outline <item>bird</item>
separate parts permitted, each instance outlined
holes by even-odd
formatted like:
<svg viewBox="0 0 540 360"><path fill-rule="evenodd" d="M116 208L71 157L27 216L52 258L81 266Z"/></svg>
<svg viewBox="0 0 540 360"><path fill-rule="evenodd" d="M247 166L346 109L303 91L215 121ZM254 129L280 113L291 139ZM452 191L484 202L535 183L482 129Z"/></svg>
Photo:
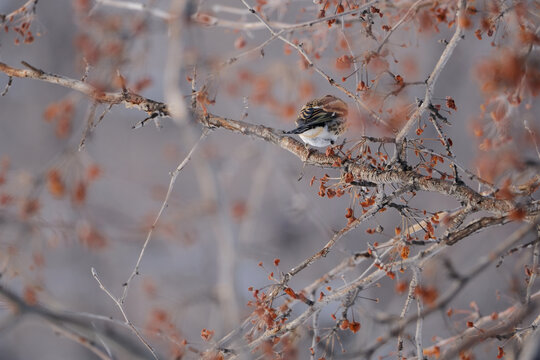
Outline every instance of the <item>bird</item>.
<svg viewBox="0 0 540 360"><path fill-rule="evenodd" d="M326 147L334 144L339 136L345 132L346 128L346 117L348 113L348 106L344 101L332 95L327 95L323 97L309 101L302 107L295 123L297 127L284 133L289 134L298 134L301 139L305 144L317 147Z"/></svg>

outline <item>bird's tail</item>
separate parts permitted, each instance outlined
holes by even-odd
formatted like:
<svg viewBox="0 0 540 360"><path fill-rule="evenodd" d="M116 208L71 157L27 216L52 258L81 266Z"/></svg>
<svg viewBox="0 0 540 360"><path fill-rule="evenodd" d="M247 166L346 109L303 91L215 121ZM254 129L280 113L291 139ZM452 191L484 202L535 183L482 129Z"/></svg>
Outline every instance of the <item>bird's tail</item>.
<svg viewBox="0 0 540 360"><path fill-rule="evenodd" d="M308 124L304 125L302 125L292 130L286 131L283 133L288 134L300 134L308 130L313 127Z"/></svg>

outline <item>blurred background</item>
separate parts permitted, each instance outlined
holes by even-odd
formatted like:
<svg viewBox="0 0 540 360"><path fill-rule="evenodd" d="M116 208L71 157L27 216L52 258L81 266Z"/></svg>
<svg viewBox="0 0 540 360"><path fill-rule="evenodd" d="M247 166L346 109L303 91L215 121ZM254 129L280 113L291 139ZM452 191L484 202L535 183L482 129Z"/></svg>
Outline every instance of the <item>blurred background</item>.
<svg viewBox="0 0 540 360"><path fill-rule="evenodd" d="M36 80L15 79L7 94L0 98L0 154L2 165L0 188L0 284L27 300L58 311L99 314L122 321L121 314L90 274L93 266L102 282L115 296L120 296L162 202L173 171L200 137L202 127L185 118L182 124L165 118L132 130L147 114L114 105L86 136L83 148L78 148L92 113L95 121L108 108L104 105L93 106L86 97L69 89ZM273 283L268 274L285 272L322 248L333 232L348 223L344 216L352 197L319 198L317 182L310 188L311 177L340 177L337 171L306 166L295 156L264 141L218 129L210 131L176 181L172 196L142 260L139 274L132 282L125 306L130 320L141 329L160 329L162 335L147 335L148 340L168 359L180 351L177 343L184 339L199 351L209 346L200 336L202 328L214 330L216 341L238 326L252 310L245 305L252 297L249 287L262 288ZM416 97L423 98L424 86L412 85L381 103L379 98L370 103L390 125L379 124L312 69L307 69L296 52L277 39L258 50L225 67L221 64L270 38L269 31L204 25L194 22L183 25L180 37L182 71L180 89L189 105L194 64L197 72L197 89L204 88L214 102L207 110L221 116L285 130L292 129L300 107L312 98L333 94L347 101L351 109L346 137L349 145L362 135L391 136L414 108ZM121 91L115 76L118 69L130 88L149 98L163 102L169 43L167 22L150 14L83 0L39 2L31 20L32 43L12 30L0 34L0 62L22 68L21 61L51 73L81 80L88 64L87 82L107 91ZM452 126L444 126L459 164L496 182L511 170L509 165L499 170L478 147L480 141L474 132L484 99L476 76L477 65L493 54L492 38L476 39L472 29L461 40L435 87L435 97L443 105L447 96L454 98L458 110L446 114ZM454 30L445 23L428 27L420 15L391 37L385 58L392 73L401 75L406 82L425 82ZM359 21L349 26L320 26L289 34L310 49L316 64L353 92L358 85L351 66L335 59L353 53L360 58L378 46ZM0 359L92 359L96 356L75 342L60 337L37 317L25 317L0 331ZM472 311L471 300L486 314L503 309L516 300L524 285L524 266L531 254L523 252L479 275L452 303L452 308ZM400 214L390 209L347 235L329 255L292 279L290 286L298 290L315 280L354 252L366 250L366 242L387 241L402 222ZM400 313L406 294L396 292L396 282L411 279L407 272L363 292L353 311L363 327L358 334L342 333L343 348L353 350L369 344L387 329L371 319L377 312ZM423 282L443 292L449 281L441 268L441 258L451 258L456 269L469 269L479 257L517 228L511 225L488 230L451 248L423 270ZM313 2L274 0L265 5L265 13L274 21L297 23L315 18L320 7ZM257 22L237 0L197 2L198 11L236 24ZM449 337L459 326L442 311L425 320L425 347L436 337ZM431 212L459 207L459 203L440 194L420 194L411 204ZM385 93L393 90L394 82L373 68L366 80ZM112 323L93 319L94 326L122 334L138 347L132 332ZM298 359L307 359L310 340L308 327L299 331ZM337 303L321 313L321 328L331 328ZM0 3L0 13L7 14L22 5L23 1L5 0ZM535 155L530 143L511 144L512 153ZM168 11L171 1L146 1L150 8ZM328 285L338 287L366 269L360 267L347 277ZM493 353L493 347L479 348L478 359ZM0 316L10 317L10 306L0 303ZM375 355L386 355L396 348L391 342ZM429 125L422 136L436 139L436 132ZM381 234L368 235L365 229L383 226ZM532 127L538 127L538 118L523 114ZM8 77L0 73L0 89L7 85ZM398 15L375 22L395 23ZM373 31L378 39L384 36L379 27ZM299 305L293 313L300 313L306 305Z"/></svg>

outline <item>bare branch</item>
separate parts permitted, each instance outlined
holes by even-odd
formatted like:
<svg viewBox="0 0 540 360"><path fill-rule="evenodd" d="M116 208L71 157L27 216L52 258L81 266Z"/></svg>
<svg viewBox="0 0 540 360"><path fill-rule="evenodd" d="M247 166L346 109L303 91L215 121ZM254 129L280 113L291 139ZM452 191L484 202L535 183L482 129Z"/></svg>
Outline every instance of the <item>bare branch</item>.
<svg viewBox="0 0 540 360"><path fill-rule="evenodd" d="M3 91L0 95L0 96L4 96L8 93L10 86L11 88L13 78L12 76L9 76L8 81Z"/></svg>
<svg viewBox="0 0 540 360"><path fill-rule="evenodd" d="M388 41L389 39L396 30L416 12L417 12L420 7L424 5L425 0L418 0L413 4L411 6L402 18L389 30L377 49L375 53L380 53L382 49Z"/></svg>
<svg viewBox="0 0 540 360"><path fill-rule="evenodd" d="M36 5L37 7L38 0L29 0L17 9L13 11L8 14L0 14L0 24L4 24L7 21L12 22L16 17L21 16L27 14L31 14L35 13Z"/></svg>
<svg viewBox="0 0 540 360"><path fill-rule="evenodd" d="M272 128L236 120L228 119L216 115L200 113L196 115L199 122L208 127L217 127L242 134L254 136L277 145L294 154L307 164L313 165L325 168L336 168L335 164L340 163L352 173L356 179L371 182L377 184L386 184L411 185L414 189L431 192L436 192L454 197L458 201L464 202L476 208L496 213L505 213L515 208L512 202L507 200L497 199L491 196L483 196L465 185L421 175L411 170L390 170L380 171L367 164L354 163L350 164L338 155L328 155L318 152L308 151L303 144L291 137L283 135L283 133ZM32 78L60 85L81 92L97 102L113 104L123 104L128 108L137 108L150 114L154 113L163 116L169 116L169 112L166 104L145 98L128 90L121 93L105 93L97 91L90 85L81 81L67 78L58 75L48 74L40 70L34 69L27 70L15 69L0 62L0 70L8 75L16 77ZM538 211L537 206L527 210L532 216Z"/></svg>
<svg viewBox="0 0 540 360"><path fill-rule="evenodd" d="M456 29L451 39L448 43L433 70L429 76L426 83L426 92L422 103L409 118L406 123L399 132L396 137L396 143L401 143L413 126L421 117L430 106L433 95L434 88L438 78L456 47L463 34L463 29L458 19L462 15L466 8L466 0L460 0L458 10L456 14Z"/></svg>
<svg viewBox="0 0 540 360"><path fill-rule="evenodd" d="M91 267L91 272L94 279L98 282L99 286L113 301L120 311L124 319L126 324L130 327L131 330L137 337L146 347L152 354L155 360L159 359L154 349L146 339L142 335L128 318L122 303L120 299L118 299L104 286L99 278L95 269Z"/></svg>
<svg viewBox="0 0 540 360"><path fill-rule="evenodd" d="M418 284L418 279L415 272L409 284L408 294L404 305L400 314L400 320L404 319L408 311L410 304L415 298L415 291ZM402 355L403 345L404 347L402 333L398 334L397 344L398 342L397 349L398 359L402 359L403 357Z"/></svg>
<svg viewBox="0 0 540 360"><path fill-rule="evenodd" d="M193 146L182 162L177 167L171 174L171 177L168 189L164 200L148 233L140 252L134 268L131 274L125 283L123 284L124 288L122 296L118 300L120 304L124 304L129 290L130 284L134 277L139 274L139 267L146 249L162 214L168 205L168 202L178 176L181 171L187 164L200 143L207 135L206 129L201 135L198 141Z"/></svg>
<svg viewBox="0 0 540 360"><path fill-rule="evenodd" d="M330 15L325 17L298 23L289 23L269 21L268 24L274 28L290 32L301 29L311 28L319 24L323 24L331 20L342 18L348 15L355 15L369 8L381 0L373 0L356 8L338 14ZM267 28L265 24L261 22L248 22L228 20L215 17L209 14L196 13L191 16L191 20L202 25L220 27L241 30L261 30ZM139 3L132 1L104 0L96 0L98 5L103 5L126 9L128 10L145 12L166 21L170 21L176 18L171 13L150 7L145 4ZM227 12L240 15L244 15L248 10L227 7L220 5L215 5L211 8L216 12Z"/></svg>
<svg viewBox="0 0 540 360"><path fill-rule="evenodd" d="M187 12L190 7L190 1L178 0L173 0L171 6L171 10L175 15L175 21L169 21L169 30L168 49L164 73L164 87L165 101L167 102L170 115L178 124L186 124L188 120L187 117L189 114L180 88L183 57L185 51L182 39L184 27L184 19L188 16Z"/></svg>
<svg viewBox="0 0 540 360"><path fill-rule="evenodd" d="M244 0L241 0L248 9L253 14L263 23L273 36L277 36L281 40L298 51L308 64L308 66L312 68L329 82L329 84L340 90L348 96L353 99L376 120L380 123L387 125L386 122L359 97L337 82L323 70L314 64L310 57L303 48L301 44L296 44L278 34L264 18ZM357 13L361 9L355 9ZM339 15L343 16L344 12ZM367 4L363 6L366 8Z"/></svg>
<svg viewBox="0 0 540 360"><path fill-rule="evenodd" d="M113 358L106 353L107 352L98 347L96 343L92 340L85 336L63 326L57 325L52 324L53 329L59 334L73 341L78 343L89 350L101 359L104 360L113 360Z"/></svg>
<svg viewBox="0 0 540 360"><path fill-rule="evenodd" d="M123 104L128 108L133 108L144 111L148 113L157 113L163 116L170 116L165 104L148 99L128 91L115 93L109 92L104 92L97 89L88 83L78 80L64 77L60 75L50 74L34 67L25 62L22 64L30 69L17 69L0 62L0 72L4 72L6 75L14 77L35 79L62 86L82 93L98 103L117 104Z"/></svg>
<svg viewBox="0 0 540 360"><path fill-rule="evenodd" d="M30 306L20 297L13 292L6 288L0 286L0 297L2 297L5 303L8 303L13 310L14 314L11 321L5 325L12 326L19 322L26 315L33 315L43 320L54 327L71 328L75 328L81 330L78 332L88 333L105 338L109 343L113 343L128 352L130 357L134 359L143 358L141 354L145 351L138 343L134 343L130 340L119 333L113 332L109 329L101 329L88 322L80 319L87 319L104 321L112 324L130 329L130 327L124 322L112 319L108 316L102 316L93 314L52 310L39 304Z"/></svg>
<svg viewBox="0 0 540 360"><path fill-rule="evenodd" d="M149 6L145 4L130 1L108 0L95 0L96 2L95 7L102 5L125 9L129 10L138 11L144 12L161 19L168 21L173 21L174 17L171 13L157 9L152 6Z"/></svg>
<svg viewBox="0 0 540 360"><path fill-rule="evenodd" d="M317 346L319 342L319 318L320 312L318 311L313 315L312 322L312 326L313 330L311 348L310 360L315 360L316 356Z"/></svg>
<svg viewBox="0 0 540 360"><path fill-rule="evenodd" d="M423 311L422 300L420 296L416 295L417 311L417 322L415 336L416 347L417 357L419 360L424 358L423 353L422 336L423 320L424 316L423 315ZM416 283L420 283L420 269L412 265L413 275L413 279L416 278Z"/></svg>
<svg viewBox="0 0 540 360"><path fill-rule="evenodd" d="M496 317L492 314L481 318L474 323L474 327L467 328L464 332L458 335L444 341L451 347L445 351L440 358L442 360L454 359L461 351L471 348L486 339L510 332L514 331L516 325L520 323L526 316L536 311L540 305L540 291L531 296L531 302L527 304L516 304L496 314Z"/></svg>
<svg viewBox="0 0 540 360"><path fill-rule="evenodd" d="M537 276L540 269L539 265L540 255L540 226L537 229L537 239L535 244L533 248L532 259L532 265L531 274L529 278L526 290L525 303L528 303L530 300L533 287Z"/></svg>
<svg viewBox="0 0 540 360"><path fill-rule="evenodd" d="M480 258L472 269L458 278L453 285L430 306L421 313L424 318L430 314L445 308L456 295L475 277L485 270L488 266L494 262L496 258L506 252L507 249L513 246L520 241L536 226L535 223L539 221L538 217L532 224L526 224L516 231L504 241L499 244L492 252ZM403 331L407 325L417 320L418 315L414 315L397 322L392 327L385 336L379 338L377 342L361 351L361 354L372 354L373 352L392 338ZM431 258L440 252L440 245L443 243L434 245L428 249L419 253L416 257L420 257L422 261L413 263L421 267ZM364 284L367 279L362 279ZM411 258L404 261L408 262Z"/></svg>

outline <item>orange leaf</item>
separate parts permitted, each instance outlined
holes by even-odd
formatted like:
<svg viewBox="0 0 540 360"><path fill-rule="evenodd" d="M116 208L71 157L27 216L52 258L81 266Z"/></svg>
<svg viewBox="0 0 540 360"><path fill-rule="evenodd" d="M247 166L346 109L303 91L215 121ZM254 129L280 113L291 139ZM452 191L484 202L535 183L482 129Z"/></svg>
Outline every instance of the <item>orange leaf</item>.
<svg viewBox="0 0 540 360"><path fill-rule="evenodd" d="M349 328L353 333L357 333L360 329L361 328L361 324L358 322L352 322L350 323L349 324Z"/></svg>

